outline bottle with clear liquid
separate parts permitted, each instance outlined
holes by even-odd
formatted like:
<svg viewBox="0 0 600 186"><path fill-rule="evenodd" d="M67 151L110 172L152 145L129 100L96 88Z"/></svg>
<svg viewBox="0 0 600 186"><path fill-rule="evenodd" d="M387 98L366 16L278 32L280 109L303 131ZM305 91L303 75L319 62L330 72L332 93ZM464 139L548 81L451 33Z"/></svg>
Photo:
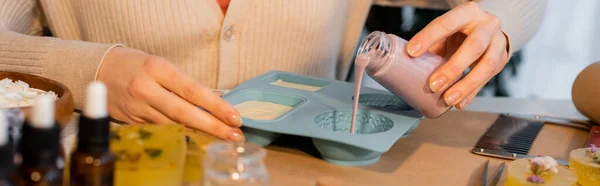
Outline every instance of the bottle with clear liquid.
<svg viewBox="0 0 600 186"><path fill-rule="evenodd" d="M440 66L448 61L435 53L427 52L419 57L413 58L408 55L405 48L407 41L392 34L387 34L378 30L369 34L359 47L355 63L357 71L356 72L357 81L359 84L363 74L362 69L372 78L388 90L403 100L412 107L428 118L436 118L448 111L451 107L446 104L443 98L443 93L445 90L435 93L431 91L428 84L430 75Z"/></svg>
<svg viewBox="0 0 600 186"><path fill-rule="evenodd" d="M216 142L207 147L207 153L204 158L203 164L204 172L204 186L269 186L269 177L268 172L264 163L264 159L266 155L266 151L260 146L253 144L240 144L221 142Z"/></svg>

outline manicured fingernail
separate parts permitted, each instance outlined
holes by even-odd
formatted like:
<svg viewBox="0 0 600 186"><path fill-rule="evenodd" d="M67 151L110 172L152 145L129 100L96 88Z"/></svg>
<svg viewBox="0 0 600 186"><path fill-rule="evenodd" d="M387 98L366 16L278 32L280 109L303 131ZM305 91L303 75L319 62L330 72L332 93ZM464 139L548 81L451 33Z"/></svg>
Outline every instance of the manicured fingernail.
<svg viewBox="0 0 600 186"><path fill-rule="evenodd" d="M459 104L460 105L460 109L465 109L467 106L468 98L464 98Z"/></svg>
<svg viewBox="0 0 600 186"><path fill-rule="evenodd" d="M228 139L233 142L242 143L240 142L245 142L245 138L243 134L238 130L232 130L228 135Z"/></svg>
<svg viewBox="0 0 600 186"><path fill-rule="evenodd" d="M231 114L227 119L230 124L234 126L238 127L242 126L242 120L240 116L236 114Z"/></svg>
<svg viewBox="0 0 600 186"><path fill-rule="evenodd" d="M419 41L412 41L414 42L410 42L407 46L407 50L408 54L412 55L410 56L415 56L417 53L421 48L421 42Z"/></svg>
<svg viewBox="0 0 600 186"><path fill-rule="evenodd" d="M460 98L460 91L456 90L457 91L454 91L449 94L448 95L445 99L445 100L447 104L452 106L457 104L458 98Z"/></svg>
<svg viewBox="0 0 600 186"><path fill-rule="evenodd" d="M430 85L430 89L434 92L438 92L445 88L446 86L447 78L445 76L441 75L431 81Z"/></svg>

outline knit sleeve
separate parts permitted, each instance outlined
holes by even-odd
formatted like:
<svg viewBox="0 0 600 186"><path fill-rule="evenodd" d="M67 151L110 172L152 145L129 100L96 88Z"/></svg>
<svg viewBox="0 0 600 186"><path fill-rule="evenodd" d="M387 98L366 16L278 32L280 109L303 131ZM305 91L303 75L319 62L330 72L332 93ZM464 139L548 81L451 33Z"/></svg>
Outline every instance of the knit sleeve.
<svg viewBox="0 0 600 186"><path fill-rule="evenodd" d="M480 0L478 3L482 9L498 17L501 21L502 29L506 34L508 36L511 50L511 53L520 49L537 33L542 22L547 4L547 0L525 0L527 1L519 0Z"/></svg>
<svg viewBox="0 0 600 186"><path fill-rule="evenodd" d="M35 34L40 33L41 28L40 11L38 11L36 0L0 0L0 71L9 71L25 73L37 75L55 80L64 84L71 90L74 96L75 104L76 108L81 108L86 85L90 82L96 79L98 69L100 66L106 53L112 48L120 45L112 44L103 44L69 40L62 40L57 38L34 36Z"/></svg>

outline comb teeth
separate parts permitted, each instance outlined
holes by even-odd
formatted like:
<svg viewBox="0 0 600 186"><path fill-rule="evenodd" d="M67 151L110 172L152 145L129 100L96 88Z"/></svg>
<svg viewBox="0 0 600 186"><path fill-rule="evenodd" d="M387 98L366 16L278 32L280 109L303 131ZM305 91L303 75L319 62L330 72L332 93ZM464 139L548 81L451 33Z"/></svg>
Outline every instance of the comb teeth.
<svg viewBox="0 0 600 186"><path fill-rule="evenodd" d="M480 139L477 143L475 148L478 148L519 154L526 155L528 154L535 139L543 126L543 122L535 121L530 121L502 115L496 120L496 121Z"/></svg>

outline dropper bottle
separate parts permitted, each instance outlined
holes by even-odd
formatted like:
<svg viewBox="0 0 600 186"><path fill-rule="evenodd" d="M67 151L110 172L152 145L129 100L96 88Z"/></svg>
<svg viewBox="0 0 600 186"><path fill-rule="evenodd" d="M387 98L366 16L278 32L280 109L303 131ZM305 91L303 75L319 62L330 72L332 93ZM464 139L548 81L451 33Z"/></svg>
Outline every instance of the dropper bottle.
<svg viewBox="0 0 600 186"><path fill-rule="evenodd" d="M115 155L109 150L109 119L106 104L107 101L106 88L102 82L93 82L88 86L87 91L85 107L83 113L79 119L79 124L78 141L76 149L71 158L70 175L70 186L112 186L114 181Z"/></svg>
<svg viewBox="0 0 600 186"><path fill-rule="evenodd" d="M0 186L13 186L12 180L12 174L14 170L14 154L12 142L9 139L9 123L7 119L4 114L4 112L0 111Z"/></svg>
<svg viewBox="0 0 600 186"><path fill-rule="evenodd" d="M63 171L59 168L60 140L60 129L58 124L54 117L54 101L53 97L43 95L35 98L31 116L24 124L22 128L22 136L19 144L22 157L22 164L18 167L14 183L18 186L62 186Z"/></svg>

